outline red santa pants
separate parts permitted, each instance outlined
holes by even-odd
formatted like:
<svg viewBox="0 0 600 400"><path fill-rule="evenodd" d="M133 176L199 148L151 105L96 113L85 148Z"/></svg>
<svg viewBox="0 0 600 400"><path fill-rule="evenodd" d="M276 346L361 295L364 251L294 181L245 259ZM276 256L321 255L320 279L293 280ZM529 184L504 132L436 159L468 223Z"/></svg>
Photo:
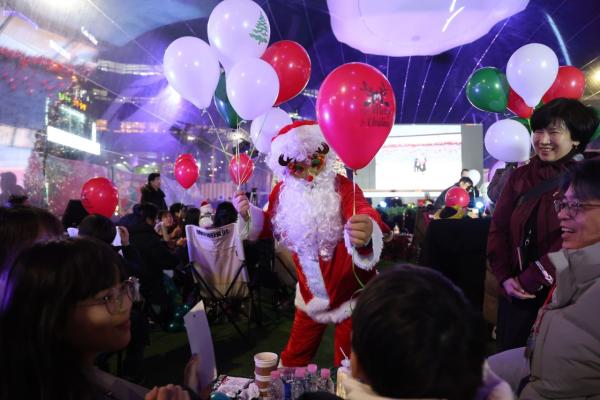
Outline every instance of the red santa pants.
<svg viewBox="0 0 600 400"><path fill-rule="evenodd" d="M289 340L284 350L281 355L281 364L287 367L296 367L305 366L311 362L317 351L327 325L316 322L309 317L306 313L300 310L296 309L295 316ZM340 348L341 348L349 358L351 349L350 338L352 326L351 318L348 318L336 325L334 339L334 366L339 367L344 357Z"/></svg>

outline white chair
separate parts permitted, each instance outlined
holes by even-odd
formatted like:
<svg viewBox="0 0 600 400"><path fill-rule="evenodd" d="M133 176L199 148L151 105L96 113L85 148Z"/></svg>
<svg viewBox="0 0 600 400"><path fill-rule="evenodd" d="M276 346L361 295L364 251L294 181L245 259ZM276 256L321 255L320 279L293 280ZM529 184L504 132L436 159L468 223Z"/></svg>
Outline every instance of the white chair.
<svg viewBox="0 0 600 400"><path fill-rule="evenodd" d="M193 225L186 225L186 233L189 259L192 273L197 284L200 296L208 307L212 305L222 312L242 337L244 335L235 322L229 306L233 300L240 301L250 300L250 315L253 311L254 305L253 294L248 285L249 279L244 257L243 245L237 230L237 224L233 223L219 228L203 228ZM240 310L249 319L249 315Z"/></svg>

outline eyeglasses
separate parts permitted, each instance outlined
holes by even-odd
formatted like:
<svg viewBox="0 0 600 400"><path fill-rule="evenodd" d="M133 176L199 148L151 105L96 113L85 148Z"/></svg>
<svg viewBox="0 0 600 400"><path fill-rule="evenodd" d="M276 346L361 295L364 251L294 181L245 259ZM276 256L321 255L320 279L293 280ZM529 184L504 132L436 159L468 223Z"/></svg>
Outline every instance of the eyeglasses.
<svg viewBox="0 0 600 400"><path fill-rule="evenodd" d="M84 307L104 304L108 312L112 315L117 314L123 310L123 306L125 297L126 295L130 301L135 302L140 300L139 287L139 279L135 277L130 277L117 287L114 287L108 290L108 293L101 298L92 300L92 301L77 305Z"/></svg>
<svg viewBox="0 0 600 400"><path fill-rule="evenodd" d="M596 208L600 207L600 204L591 204L581 203L578 201L568 201L564 199L560 200L556 199L558 200L554 200L554 207L556 212L559 213L561 210L566 209L567 216L570 218L575 218L581 209L590 208Z"/></svg>

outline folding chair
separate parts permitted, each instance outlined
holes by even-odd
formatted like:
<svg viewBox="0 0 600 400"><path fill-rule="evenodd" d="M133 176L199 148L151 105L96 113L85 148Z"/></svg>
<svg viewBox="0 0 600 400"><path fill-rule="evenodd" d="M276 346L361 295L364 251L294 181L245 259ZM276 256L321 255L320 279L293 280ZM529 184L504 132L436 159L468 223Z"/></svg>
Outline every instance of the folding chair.
<svg viewBox="0 0 600 400"><path fill-rule="evenodd" d="M241 336L246 337L237 324L229 307L234 299L240 301L250 300L250 311L247 315L243 310L239 311L250 320L250 315L253 315L255 306L253 293L248 286L249 279L244 257L243 245L237 230L237 224L233 223L222 227L205 229L194 225L187 225L186 229L188 252L192 274L197 284L200 298L204 299L206 305L215 307L216 311L221 311Z"/></svg>

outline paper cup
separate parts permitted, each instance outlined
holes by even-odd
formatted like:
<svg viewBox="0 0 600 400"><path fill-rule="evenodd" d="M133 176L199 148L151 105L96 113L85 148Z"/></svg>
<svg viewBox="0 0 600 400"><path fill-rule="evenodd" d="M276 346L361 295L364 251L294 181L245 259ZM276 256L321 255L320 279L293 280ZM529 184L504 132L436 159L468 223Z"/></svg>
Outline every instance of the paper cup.
<svg viewBox="0 0 600 400"><path fill-rule="evenodd" d="M261 392L261 393L266 390L268 390L270 386L271 380L270 376L263 376L256 373L255 374L255 382Z"/></svg>
<svg viewBox="0 0 600 400"><path fill-rule="evenodd" d="M254 356L255 368L255 374L261 376L266 377L270 379L270 372L276 369L277 364L278 360L278 356L276 353L268 352L261 352L263 353L258 353Z"/></svg>

